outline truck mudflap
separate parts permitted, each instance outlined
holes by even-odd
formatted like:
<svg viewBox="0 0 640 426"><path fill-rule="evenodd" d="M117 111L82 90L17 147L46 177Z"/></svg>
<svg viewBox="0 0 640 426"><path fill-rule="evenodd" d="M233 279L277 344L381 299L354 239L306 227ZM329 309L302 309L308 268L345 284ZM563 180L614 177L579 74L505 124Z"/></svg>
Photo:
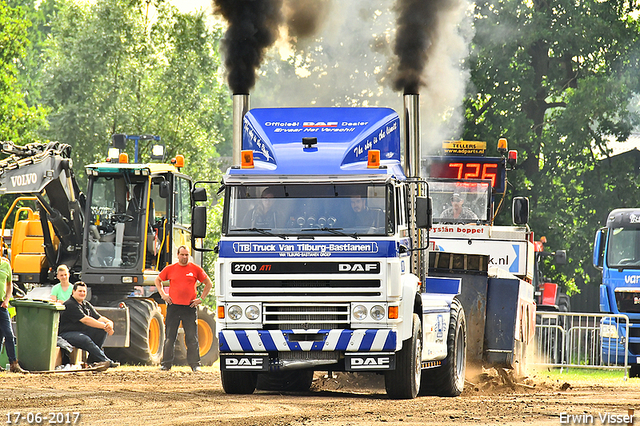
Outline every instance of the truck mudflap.
<svg viewBox="0 0 640 426"><path fill-rule="evenodd" d="M397 350L397 332L389 329L343 329L341 330L240 330L223 330L219 332L220 352L248 352L305 351L392 352Z"/></svg>
<svg viewBox="0 0 640 426"><path fill-rule="evenodd" d="M220 369L227 371L246 371L265 372L269 371L269 355L266 353L220 353Z"/></svg>
<svg viewBox="0 0 640 426"><path fill-rule="evenodd" d="M503 366L507 368L515 368L526 363L526 347L532 340L535 328L535 305L533 299L533 290L532 285L521 280L504 278L490 278L488 284L485 344L486 359L488 363Z"/></svg>
<svg viewBox="0 0 640 426"><path fill-rule="evenodd" d="M395 353L391 352L357 352L353 353L349 352L345 354L345 371L382 371L395 370Z"/></svg>

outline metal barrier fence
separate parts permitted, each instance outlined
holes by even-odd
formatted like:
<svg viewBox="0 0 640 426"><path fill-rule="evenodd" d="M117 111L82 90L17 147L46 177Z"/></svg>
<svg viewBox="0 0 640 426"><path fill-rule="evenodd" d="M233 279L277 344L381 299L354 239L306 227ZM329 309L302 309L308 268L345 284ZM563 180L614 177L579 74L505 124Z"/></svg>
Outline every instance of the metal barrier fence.
<svg viewBox="0 0 640 426"><path fill-rule="evenodd" d="M557 312L536 312L536 327L533 364L543 366L566 368L570 367L612 369L625 369L625 380L628 373L628 350L629 318L625 315ZM618 332L619 327L625 329L624 335Z"/></svg>

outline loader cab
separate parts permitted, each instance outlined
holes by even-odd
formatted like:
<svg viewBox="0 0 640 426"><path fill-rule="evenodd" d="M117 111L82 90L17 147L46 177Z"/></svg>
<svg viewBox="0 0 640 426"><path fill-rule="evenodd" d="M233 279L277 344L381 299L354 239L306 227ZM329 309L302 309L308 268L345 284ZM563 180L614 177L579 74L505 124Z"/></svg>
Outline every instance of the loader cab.
<svg viewBox="0 0 640 426"><path fill-rule="evenodd" d="M174 247L190 244L191 205L190 200L191 180L169 164L115 164L103 163L87 166L88 178L86 216L84 235L82 272L84 281L94 284L120 285L132 288L137 285L151 285L154 275L167 265L176 261Z"/></svg>

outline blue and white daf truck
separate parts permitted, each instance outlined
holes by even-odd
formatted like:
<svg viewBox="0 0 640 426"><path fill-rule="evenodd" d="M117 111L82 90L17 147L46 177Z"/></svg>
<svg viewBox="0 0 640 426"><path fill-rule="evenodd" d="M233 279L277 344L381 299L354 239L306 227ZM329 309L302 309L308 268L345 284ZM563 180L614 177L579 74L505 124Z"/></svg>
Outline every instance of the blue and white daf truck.
<svg viewBox="0 0 640 426"><path fill-rule="evenodd" d="M593 259L594 266L602 271L602 283L600 287L600 311L604 313L623 314L629 318L628 329L627 324L621 323L614 318L606 318L601 321L602 362L609 364L625 365L625 355L630 367L629 377L640 377L640 208L625 208L612 210L607 217L606 226L598 230L595 236ZM625 351L623 343L626 338L629 351Z"/></svg>
<svg viewBox="0 0 640 426"><path fill-rule="evenodd" d="M405 170L421 170L415 163L416 133L405 138L414 141L403 167L401 160L401 119L394 110L386 108L269 108L248 110L241 95L234 95L234 111L244 111L241 133L241 165L230 168L223 178L224 212L215 275L222 385L226 393L248 394L260 389L309 390L314 371L345 371L384 374L387 395L392 398L413 398L422 393L456 396L463 390L466 360L466 329L464 309L458 299L461 279L426 277L427 233L431 225L427 183ZM194 237L204 236L201 206L194 211ZM417 96L405 95L405 112L417 110ZM406 129L417 128L417 113L408 115Z"/></svg>

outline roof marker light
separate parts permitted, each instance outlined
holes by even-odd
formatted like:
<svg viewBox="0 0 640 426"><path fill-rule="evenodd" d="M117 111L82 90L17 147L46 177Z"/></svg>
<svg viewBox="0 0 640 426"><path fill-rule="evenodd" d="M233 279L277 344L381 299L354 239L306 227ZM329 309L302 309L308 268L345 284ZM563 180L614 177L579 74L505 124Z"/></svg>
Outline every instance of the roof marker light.
<svg viewBox="0 0 640 426"><path fill-rule="evenodd" d="M379 168L380 166L380 150L369 150L368 153L368 162L367 167L370 168Z"/></svg>
<svg viewBox="0 0 640 426"><path fill-rule="evenodd" d="M245 169L246 168L254 168L253 150L242 150L241 153L241 168Z"/></svg>
<svg viewBox="0 0 640 426"><path fill-rule="evenodd" d="M176 155L176 157L171 160L171 162L175 167L179 169L184 167L184 163L185 161L184 156L179 154L180 155Z"/></svg>
<svg viewBox="0 0 640 426"><path fill-rule="evenodd" d="M317 137L303 137L302 139L302 143L304 147L304 148L308 149L313 148L316 144L317 146Z"/></svg>
<svg viewBox="0 0 640 426"><path fill-rule="evenodd" d="M512 150L508 151L508 156L507 160L508 164L514 167L517 162L517 159L518 155L517 150Z"/></svg>
<svg viewBox="0 0 640 426"><path fill-rule="evenodd" d="M502 154L506 153L508 149L508 145L507 140L506 138L500 138L498 141L497 150Z"/></svg>

